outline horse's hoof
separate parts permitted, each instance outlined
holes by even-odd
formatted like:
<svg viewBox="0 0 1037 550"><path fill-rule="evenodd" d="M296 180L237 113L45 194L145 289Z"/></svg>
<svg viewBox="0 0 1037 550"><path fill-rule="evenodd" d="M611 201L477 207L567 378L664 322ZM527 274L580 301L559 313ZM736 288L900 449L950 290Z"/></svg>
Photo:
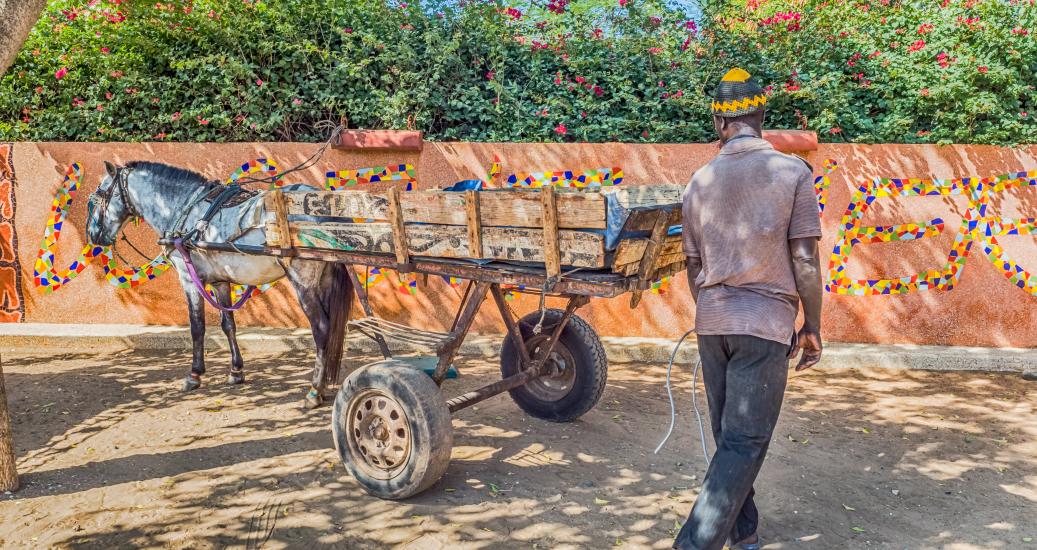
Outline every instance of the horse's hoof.
<svg viewBox="0 0 1037 550"><path fill-rule="evenodd" d="M181 390L183 392L189 392L199 388L201 385L200 379L196 379L189 376L184 379Z"/></svg>
<svg viewBox="0 0 1037 550"><path fill-rule="evenodd" d="M320 407L323 403L323 399L320 393L315 390L311 389L306 395L304 399L303 407L308 410L312 410Z"/></svg>
<svg viewBox="0 0 1037 550"><path fill-rule="evenodd" d="M237 385L245 383L245 377L243 372L236 373L232 372L228 375L227 382L230 385Z"/></svg>

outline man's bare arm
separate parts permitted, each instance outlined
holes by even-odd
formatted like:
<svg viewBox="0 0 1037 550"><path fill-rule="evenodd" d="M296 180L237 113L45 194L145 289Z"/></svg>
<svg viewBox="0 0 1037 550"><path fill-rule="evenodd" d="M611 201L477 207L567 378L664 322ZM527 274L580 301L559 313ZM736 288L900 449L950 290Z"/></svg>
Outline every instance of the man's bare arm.
<svg viewBox="0 0 1037 550"><path fill-rule="evenodd" d="M693 295L693 299L697 302L699 293L699 290L696 284L696 281L702 269L702 265L701 258L688 256L687 259L687 274L689 286Z"/></svg>
<svg viewBox="0 0 1037 550"><path fill-rule="evenodd" d="M821 358L822 346L820 334L821 326L822 284L818 254L818 242L815 237L793 239L789 241L796 287L804 308L804 325L799 333L799 347L803 349L803 355L796 368L797 372L816 365Z"/></svg>

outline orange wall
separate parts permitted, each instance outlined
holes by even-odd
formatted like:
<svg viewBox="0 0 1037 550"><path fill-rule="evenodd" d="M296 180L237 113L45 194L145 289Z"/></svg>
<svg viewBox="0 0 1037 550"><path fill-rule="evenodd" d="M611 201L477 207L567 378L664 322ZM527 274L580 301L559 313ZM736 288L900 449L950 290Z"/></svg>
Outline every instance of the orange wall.
<svg viewBox="0 0 1037 550"><path fill-rule="evenodd" d="M100 181L103 159L119 163L140 159L162 161L194 169L211 178L224 179L240 164L263 156L275 160L282 169L302 162L316 149L312 144L168 144L18 143L13 145L18 253L22 275L23 319L30 322L186 324L186 307L173 271L130 291L109 286L99 265L92 265L73 282L46 296L33 287L33 266L53 198L68 164L79 161L83 169L83 183L60 238L57 266L63 269L82 248L86 196ZM825 295L825 338L850 342L901 343L1031 347L1037 324L1037 297L1011 284L986 257L980 244L975 244L956 287L951 290L922 290L895 296ZM420 188L438 187L463 179L484 178L495 155L501 158L504 172L622 167L626 185L653 183L683 183L717 151L713 145L427 143L420 153L329 151L315 167L291 180L322 184L324 171L409 162L416 167ZM838 226L855 188L874 177L938 177L988 176L1037 168L1037 147L1003 148L986 146L824 145L806 156L820 175L823 159L834 159L840 166L832 175L823 221L825 234L821 247L824 272L838 234ZM864 225L917 222L942 217L947 228L938 237L909 242L857 245L847 265L852 277L896 277L929 269L942 269L967 203L966 196L879 198L863 220ZM595 301L582 312L603 335L677 336L693 323L692 306L684 277L678 275L664 295L647 295L638 309L630 310L628 297ZM414 296L404 295L387 282L373 290L375 308L381 315L436 329L448 324L459 293L434 277ZM287 285L277 286L239 312L239 322L251 325L306 326ZM1037 187L998 194L990 203L993 212L1007 218L1037 216ZM1037 267L1037 243L1031 235L998 238L1007 253L1024 266ZM129 230L130 238L155 252L154 234L142 227ZM487 307L476 330L502 330L493 307ZM537 306L533 298L519 297L513 304L517 311L531 311ZM127 246L120 253L143 262Z"/></svg>

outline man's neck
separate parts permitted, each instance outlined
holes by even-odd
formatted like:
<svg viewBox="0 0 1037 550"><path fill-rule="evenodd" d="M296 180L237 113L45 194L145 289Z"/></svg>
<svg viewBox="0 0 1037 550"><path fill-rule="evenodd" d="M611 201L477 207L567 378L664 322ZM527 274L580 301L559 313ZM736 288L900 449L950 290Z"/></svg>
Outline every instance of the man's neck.
<svg viewBox="0 0 1037 550"><path fill-rule="evenodd" d="M747 138L761 138L760 132L758 132L752 129L743 129L738 132L729 138L723 141L722 146L732 142L736 140Z"/></svg>

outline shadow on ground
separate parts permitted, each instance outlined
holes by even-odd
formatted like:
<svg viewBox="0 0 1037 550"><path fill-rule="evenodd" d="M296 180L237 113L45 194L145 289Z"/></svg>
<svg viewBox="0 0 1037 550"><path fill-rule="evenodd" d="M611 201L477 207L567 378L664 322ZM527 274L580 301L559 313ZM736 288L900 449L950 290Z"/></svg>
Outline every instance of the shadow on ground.
<svg viewBox="0 0 1037 550"><path fill-rule="evenodd" d="M425 494L404 502L385 502L365 495L345 472L333 450L328 427L330 408L305 413L299 408L311 360L306 352L250 360L247 385L225 387L226 356L211 357L205 387L187 396L175 391L189 364L185 353L5 357L4 368L24 489L0 502L0 545L13 547L370 548L602 548L608 546L667 548L689 509L703 470L685 372L679 375L680 424L675 437L659 455L651 454L669 419L661 365L614 366L600 406L574 424L554 424L526 417L505 395L456 414L454 458L445 477ZM758 486L767 548L1009 548L1037 535L1031 518L1037 510L1036 386L1013 375L867 370L831 370L791 378L784 411ZM447 387L451 396L491 380L497 373L495 364L471 359L460 364L463 379Z"/></svg>

